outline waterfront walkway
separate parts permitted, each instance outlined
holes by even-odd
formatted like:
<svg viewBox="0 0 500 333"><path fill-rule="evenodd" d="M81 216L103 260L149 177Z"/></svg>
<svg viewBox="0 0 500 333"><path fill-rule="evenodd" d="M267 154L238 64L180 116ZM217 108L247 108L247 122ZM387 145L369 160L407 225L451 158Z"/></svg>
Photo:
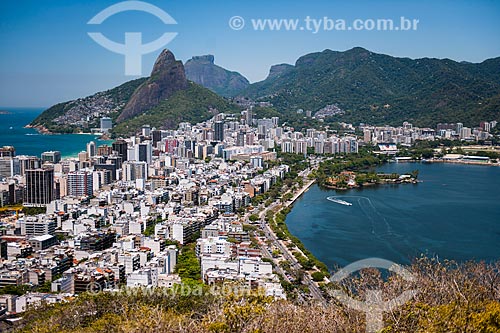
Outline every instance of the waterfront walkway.
<svg viewBox="0 0 500 333"><path fill-rule="evenodd" d="M291 205L316 182L307 178L311 171L309 168L299 174L303 179L307 181L300 189L296 191L292 199L281 205L279 200L274 201L271 205L262 210L259 214L260 219L264 220L266 213L270 211L276 212ZM293 269L298 270L303 269L287 245L281 240L279 240L274 232L270 227L268 223L261 223L267 239L272 241L274 245L283 255L284 259L288 261ZM303 283L309 288L312 298L324 305L328 304L317 283L314 282L309 272L305 271L303 278ZM271 258L275 263L277 267L280 264L272 257ZM295 250L298 251L305 256L300 249L295 247ZM285 280L289 281L285 274L284 276ZM284 273L280 268L278 272ZM264 251L265 254L268 251Z"/></svg>
<svg viewBox="0 0 500 333"><path fill-rule="evenodd" d="M291 200L287 201L284 205L286 206L284 207L289 207L291 205L305 192L315 183L315 180L311 180L302 186L302 187L299 191L298 190L294 196L293 196Z"/></svg>

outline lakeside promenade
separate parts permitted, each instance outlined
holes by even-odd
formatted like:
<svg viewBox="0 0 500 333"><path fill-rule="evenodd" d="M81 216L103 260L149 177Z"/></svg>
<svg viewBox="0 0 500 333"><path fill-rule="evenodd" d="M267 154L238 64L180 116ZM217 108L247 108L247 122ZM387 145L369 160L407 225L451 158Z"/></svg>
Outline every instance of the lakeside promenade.
<svg viewBox="0 0 500 333"><path fill-rule="evenodd" d="M313 169L308 168L298 173L306 181L303 186L296 190L292 198L286 202L281 204L279 200L275 201L270 205L259 212L259 218L263 221L268 211L276 213L285 208L289 207L315 183L315 179L310 180L307 178ZM262 222L261 226L265 233L267 239L271 240L274 245L282 254L284 259L290 262L292 268L296 270L303 269L289 247L290 245L279 239L268 223ZM306 271L303 277L303 281L310 291L312 298L321 304L326 305L326 301L318 284L313 280L310 272ZM268 253L267 249L264 249L263 253L267 254L277 267L279 267L279 262ZM301 255L306 256L296 245L292 251L298 251ZM280 269L278 269L285 280L290 281L284 272ZM301 300L304 301L303 295L300 295Z"/></svg>
<svg viewBox="0 0 500 333"><path fill-rule="evenodd" d="M285 207L289 207L291 205L301 196L315 183L315 180L310 180L299 189L291 199L284 204Z"/></svg>

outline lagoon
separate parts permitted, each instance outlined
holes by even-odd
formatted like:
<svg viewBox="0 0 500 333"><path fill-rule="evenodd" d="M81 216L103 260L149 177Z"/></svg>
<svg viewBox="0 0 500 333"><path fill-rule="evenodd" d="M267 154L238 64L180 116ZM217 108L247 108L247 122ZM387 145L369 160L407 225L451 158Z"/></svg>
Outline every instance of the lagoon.
<svg viewBox="0 0 500 333"><path fill-rule="evenodd" d="M314 255L332 269L337 266L344 266L355 261L371 257L381 257L404 265L422 254L460 261L475 260L491 261L500 259L500 167L447 164L391 163L378 168L379 172L396 173L406 173L418 169L420 184L383 185L345 191L323 190L315 185L296 201L286 220L289 231L300 239ZM330 201L326 198L333 196L353 204L351 206Z"/></svg>

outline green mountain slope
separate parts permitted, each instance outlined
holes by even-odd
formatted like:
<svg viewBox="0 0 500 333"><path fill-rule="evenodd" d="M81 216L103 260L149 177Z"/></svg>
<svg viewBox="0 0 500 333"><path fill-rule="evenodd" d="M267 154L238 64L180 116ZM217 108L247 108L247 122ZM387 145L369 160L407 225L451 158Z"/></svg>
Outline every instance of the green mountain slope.
<svg viewBox="0 0 500 333"><path fill-rule="evenodd" d="M276 109L285 116L299 108L306 110L316 111L328 104L336 104L347 112L343 115L335 116L337 120L378 124L391 124L395 125L407 120L421 126L433 126L439 122L462 122L468 126L476 125L482 120L498 120L500 107L497 96L500 92L500 58L490 59L479 64L460 63L447 59L421 59L397 58L386 55L377 54L361 48L355 48L344 52L326 51L306 55L298 59L294 67L288 68L277 76L269 76L266 80L250 85L241 95L272 102Z"/></svg>
<svg viewBox="0 0 500 333"><path fill-rule="evenodd" d="M141 114L155 107L162 101L167 99L179 90L187 89L188 85L188 81L186 78L184 67L181 61L176 60L174 54L165 48L161 53L156 60L149 78L135 90L117 119L118 123L125 121Z"/></svg>
<svg viewBox="0 0 500 333"><path fill-rule="evenodd" d="M131 135L144 124L149 124L158 128L169 129L173 129L181 122L187 122L196 123L208 119L217 113L238 111L237 107L213 92L190 81L188 88L177 92L167 99L161 102L155 107L131 119L122 122L113 128L113 133L117 135Z"/></svg>
<svg viewBox="0 0 500 333"><path fill-rule="evenodd" d="M141 78L135 80L129 81L115 88L86 97L71 101L60 103L53 106L43 112L29 124L30 126L39 127L43 127L52 132L64 132L68 133L75 132L80 130L99 126L99 117L93 117L96 111L103 116L109 116L115 120L134 92L148 78ZM90 121L86 121L86 117L90 117Z"/></svg>
<svg viewBox="0 0 500 333"><path fill-rule="evenodd" d="M238 107L209 90L186 79L184 67L181 62L176 60L174 55L169 50L163 50L156 61L150 77L133 80L107 91L98 93L81 99L58 104L48 109L33 121L30 125L44 131L63 133L70 132L90 131L91 128L98 128L100 119L106 116L112 118L115 127L112 133L120 135L131 135L140 129L142 125L147 124L157 128L175 128L179 122L188 121L194 123L205 120L220 112L239 111Z"/></svg>

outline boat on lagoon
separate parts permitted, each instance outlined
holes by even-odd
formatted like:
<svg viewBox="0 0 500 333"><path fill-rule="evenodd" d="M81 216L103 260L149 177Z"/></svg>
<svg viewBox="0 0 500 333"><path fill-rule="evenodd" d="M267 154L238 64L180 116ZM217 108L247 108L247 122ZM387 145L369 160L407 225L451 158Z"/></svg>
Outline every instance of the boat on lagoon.
<svg viewBox="0 0 500 333"><path fill-rule="evenodd" d="M346 201L333 197L328 197L327 199L330 201L340 204L348 206L352 206L352 203Z"/></svg>

